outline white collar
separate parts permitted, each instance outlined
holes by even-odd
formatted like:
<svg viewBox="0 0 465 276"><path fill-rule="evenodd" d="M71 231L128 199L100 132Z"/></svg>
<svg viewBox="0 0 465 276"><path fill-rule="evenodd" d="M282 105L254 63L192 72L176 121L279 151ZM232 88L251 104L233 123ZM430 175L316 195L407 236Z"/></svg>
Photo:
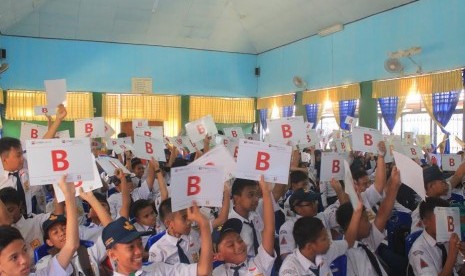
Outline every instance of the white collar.
<svg viewBox="0 0 465 276"><path fill-rule="evenodd" d="M298 248L296 248L295 251L296 257L299 263L303 266L305 270L307 270L311 267L313 268L317 268L322 264L323 260L322 256L321 255L317 255L315 258L315 264L304 256L302 254Z"/></svg>
<svg viewBox="0 0 465 276"><path fill-rule="evenodd" d="M428 234L426 230L423 230L422 234L427 243L432 247L435 247L437 243L437 242L432 236Z"/></svg>

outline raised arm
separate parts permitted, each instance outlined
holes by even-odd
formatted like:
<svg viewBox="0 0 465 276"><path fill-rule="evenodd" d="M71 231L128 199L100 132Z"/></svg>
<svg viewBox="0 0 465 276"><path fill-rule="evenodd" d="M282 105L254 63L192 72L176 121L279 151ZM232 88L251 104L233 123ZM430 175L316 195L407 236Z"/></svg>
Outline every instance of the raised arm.
<svg viewBox="0 0 465 276"><path fill-rule="evenodd" d="M158 170L159 170L159 165L158 161L154 160L153 156L150 161L149 159L147 170L146 180L147 184L148 187L151 192L153 191L154 182L155 178L155 171Z"/></svg>
<svg viewBox="0 0 465 276"><path fill-rule="evenodd" d="M224 224L228 218L230 207L230 198L231 192L227 181L224 184L224 188L222 206L219 213L217 218L212 221L212 225L213 229L214 229Z"/></svg>
<svg viewBox="0 0 465 276"><path fill-rule="evenodd" d="M347 195L342 187L341 183L333 178L331 180L331 186L334 190L341 205L349 201L350 200L348 195Z"/></svg>
<svg viewBox="0 0 465 276"><path fill-rule="evenodd" d="M162 171L160 170L158 161L155 161L152 157L152 160L150 160L151 166L153 167L155 176L156 176L159 186L160 191L160 195L161 201L162 201L168 198L168 191L167 187Z"/></svg>
<svg viewBox="0 0 465 276"><path fill-rule="evenodd" d="M374 221L374 225L378 228L379 231L383 232L385 228L387 222L391 214L392 209L393 209L399 187L401 186L400 173L396 166L394 166L391 173L391 177L389 178L388 183L386 190L386 196L381 203L380 208L379 208Z"/></svg>
<svg viewBox="0 0 465 276"><path fill-rule="evenodd" d="M363 204L361 199L360 194L358 194L359 200L357 206L354 211L348 227L346 232L345 233L344 238L347 242L348 243L348 247L351 248L357 238L358 229L363 209Z"/></svg>
<svg viewBox="0 0 465 276"><path fill-rule="evenodd" d="M170 147L170 155L169 159L167 163L167 167L171 168L176 158L179 153L179 151L177 147L173 145L174 146Z"/></svg>
<svg viewBox="0 0 465 276"><path fill-rule="evenodd" d="M50 125L47 131L43 137L41 138L46 139L50 139L54 138L57 131L61 123L64 119L66 117L67 113L66 109L63 104L59 104L61 105L58 105L58 109L56 114L56 118L54 122Z"/></svg>
<svg viewBox="0 0 465 276"><path fill-rule="evenodd" d="M121 169L116 169L115 172L116 177L120 180L120 184L122 196L122 206L120 211L120 215L124 218L129 219L131 196L131 195L129 191L129 185L127 182L126 177Z"/></svg>
<svg viewBox="0 0 465 276"><path fill-rule="evenodd" d="M110 215L101 204L94 195L92 191L86 192L85 193L81 186L79 192L79 196L84 200L88 202L91 207L96 213L103 227L106 227L111 221L112 223L112 219Z"/></svg>
<svg viewBox="0 0 465 276"><path fill-rule="evenodd" d="M269 255L274 256L274 250L275 228L275 219L271 195L268 184L264 180L263 174L260 178L259 185L262 192L263 208L263 214L264 228L262 238L262 245L264 249Z"/></svg>
<svg viewBox="0 0 465 276"><path fill-rule="evenodd" d="M187 216L189 220L194 221L199 225L201 245L199 260L197 264L197 275L204 276L211 275L212 271L213 253L213 247L209 221L201 213L195 201L193 206L187 209Z"/></svg>
<svg viewBox="0 0 465 276"><path fill-rule="evenodd" d="M465 163L462 163L458 168L457 170L451 178L450 181L451 187L452 189L456 187L456 186L460 184L465 174Z"/></svg>
<svg viewBox="0 0 465 276"><path fill-rule="evenodd" d="M386 153L386 147L384 141L380 141L378 145L378 155L376 168L375 177L375 181L374 185L378 193L382 194L384 189L386 185L386 169L384 157Z"/></svg>
<svg viewBox="0 0 465 276"><path fill-rule="evenodd" d="M66 211L67 215L66 226L66 240L64 245L57 256L57 260L61 267L65 269L67 268L79 246L78 218L77 211L75 195L75 188L74 183L66 183L66 175L61 177L59 183L60 189L63 191L66 203Z"/></svg>

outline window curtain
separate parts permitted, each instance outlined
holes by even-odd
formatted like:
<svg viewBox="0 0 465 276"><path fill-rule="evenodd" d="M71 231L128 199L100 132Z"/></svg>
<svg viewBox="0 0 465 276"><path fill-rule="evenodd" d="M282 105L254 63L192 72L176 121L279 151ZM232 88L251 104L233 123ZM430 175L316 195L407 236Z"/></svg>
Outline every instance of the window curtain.
<svg viewBox="0 0 465 276"><path fill-rule="evenodd" d="M378 102L381 110L381 113L386 125L391 133L392 133L393 130L397 121L400 116L405 105L406 99L406 97L387 97L383 98L378 98Z"/></svg>
<svg viewBox="0 0 465 276"><path fill-rule="evenodd" d="M346 130L350 130L350 125L345 123L345 120L347 116L349 116L354 117L355 111L357 106L358 100L354 99L352 100L347 100L337 101L332 103L333 111L336 121L340 127L342 129Z"/></svg>
<svg viewBox="0 0 465 276"><path fill-rule="evenodd" d="M282 117L292 117L294 109L294 106L286 106L282 107Z"/></svg>
<svg viewBox="0 0 465 276"><path fill-rule="evenodd" d="M313 123L312 129L316 129L316 127L320 121L322 112L322 105L320 104L306 104L305 106L307 122L312 123Z"/></svg>
<svg viewBox="0 0 465 276"><path fill-rule="evenodd" d="M266 131L267 129L267 121L268 113L268 109L260 109L259 111L260 121L262 128L263 131Z"/></svg>
<svg viewBox="0 0 465 276"><path fill-rule="evenodd" d="M189 101L189 120L192 121L207 115L211 115L216 123L234 124L235 123L254 123L256 119L255 116L255 98L234 98L214 97L190 96Z"/></svg>

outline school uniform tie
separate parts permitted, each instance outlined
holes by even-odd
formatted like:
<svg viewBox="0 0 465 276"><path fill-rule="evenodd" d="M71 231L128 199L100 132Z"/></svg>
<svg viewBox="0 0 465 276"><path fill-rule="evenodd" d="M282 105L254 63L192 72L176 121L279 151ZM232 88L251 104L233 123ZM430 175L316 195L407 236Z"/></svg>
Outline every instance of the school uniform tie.
<svg viewBox="0 0 465 276"><path fill-rule="evenodd" d="M259 244L257 237L256 231L254 225L252 221L249 222L245 221L243 223L251 227L253 235L253 245L255 254L258 254L258 250Z"/></svg>
<svg viewBox="0 0 465 276"><path fill-rule="evenodd" d="M184 239L179 239L176 246L177 246L179 258L181 263L188 264L190 264L190 262L187 256L184 252L180 244L183 240Z"/></svg>
<svg viewBox="0 0 465 276"><path fill-rule="evenodd" d="M234 272L233 271L233 276L238 276L240 275L239 272L240 269L246 265L243 262L242 264L237 266L231 267L230 267Z"/></svg>
<svg viewBox="0 0 465 276"><path fill-rule="evenodd" d="M25 196L25 192L21 182L20 176L18 171L11 173L10 171L9 176L13 176L16 177L16 188L21 200L22 200L23 213L27 213L26 201Z"/></svg>
<svg viewBox="0 0 465 276"><path fill-rule="evenodd" d="M320 268L318 265L317 268L313 268L311 267L309 268L312 273L317 276L319 276Z"/></svg>
<svg viewBox="0 0 465 276"><path fill-rule="evenodd" d="M444 244L442 244L436 243L436 246L441 250L442 258L442 266L443 268L445 264L447 259L447 252Z"/></svg>
<svg viewBox="0 0 465 276"><path fill-rule="evenodd" d="M140 178L138 182L138 187L141 187L141 183L142 183Z"/></svg>
<svg viewBox="0 0 465 276"><path fill-rule="evenodd" d="M358 246L362 248L365 252L367 255L372 266L375 270L378 276L382 276L382 272L379 264L377 260L377 258L374 254L366 245L362 243L358 243Z"/></svg>

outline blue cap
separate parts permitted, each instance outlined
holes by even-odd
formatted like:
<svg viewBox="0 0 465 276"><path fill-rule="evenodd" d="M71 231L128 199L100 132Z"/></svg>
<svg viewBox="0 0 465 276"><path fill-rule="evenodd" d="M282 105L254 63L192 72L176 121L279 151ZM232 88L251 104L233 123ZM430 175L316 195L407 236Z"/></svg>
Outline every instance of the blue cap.
<svg viewBox="0 0 465 276"><path fill-rule="evenodd" d="M317 201L321 198L321 193L317 193L312 191L307 192L302 189L295 190L289 199L289 203L291 210L295 212L295 207L300 204L304 202L312 202Z"/></svg>
<svg viewBox="0 0 465 276"><path fill-rule="evenodd" d="M63 215L57 215L51 214L49 218L45 221L43 222L42 227L44 235L44 240L48 239L48 232L50 228L54 225L58 223L66 223L66 217Z"/></svg>
<svg viewBox="0 0 465 276"><path fill-rule="evenodd" d="M219 233L213 240L214 243L218 244L222 241L225 236L226 233L233 232L239 234L241 233L243 224L242 221L236 218L230 218L224 223L218 231L219 231Z"/></svg>
<svg viewBox="0 0 465 276"><path fill-rule="evenodd" d="M108 224L103 230L102 235L102 239L107 249L111 248L118 243L127 244L140 237L140 233L135 229L134 225L129 222L125 217L121 217L116 220Z"/></svg>

